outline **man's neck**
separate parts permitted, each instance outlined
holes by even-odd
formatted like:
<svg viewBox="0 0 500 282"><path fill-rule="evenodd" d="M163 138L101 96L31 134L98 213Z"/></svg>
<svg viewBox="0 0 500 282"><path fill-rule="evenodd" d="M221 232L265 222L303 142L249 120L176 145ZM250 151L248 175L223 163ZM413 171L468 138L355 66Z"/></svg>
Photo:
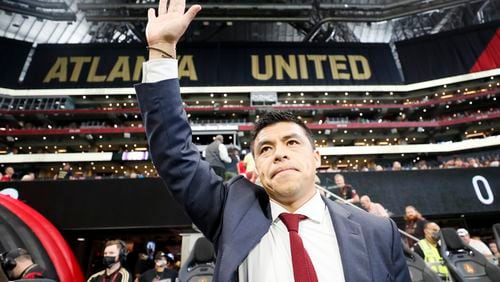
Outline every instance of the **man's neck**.
<svg viewBox="0 0 500 282"><path fill-rule="evenodd" d="M437 242L432 241L428 239L425 240L431 245L435 247L437 247Z"/></svg>
<svg viewBox="0 0 500 282"><path fill-rule="evenodd" d="M287 210L288 212L292 213L296 211L300 208L306 203L313 198L316 192L316 190L313 190L308 196L289 203L286 203L280 202L274 199L270 199L272 200Z"/></svg>
<svg viewBox="0 0 500 282"><path fill-rule="evenodd" d="M27 275L25 274L37 265L33 263L30 264L27 264L27 265L24 269L20 276L22 279L24 275Z"/></svg>

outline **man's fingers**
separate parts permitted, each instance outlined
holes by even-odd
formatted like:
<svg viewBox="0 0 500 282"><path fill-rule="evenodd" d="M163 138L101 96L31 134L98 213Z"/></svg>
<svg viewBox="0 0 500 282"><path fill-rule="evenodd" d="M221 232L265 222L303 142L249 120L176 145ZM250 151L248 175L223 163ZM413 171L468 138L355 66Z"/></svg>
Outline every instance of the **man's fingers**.
<svg viewBox="0 0 500 282"><path fill-rule="evenodd" d="M149 8L148 11L148 21L150 21L154 20L156 16L155 11L155 9L151 8Z"/></svg>
<svg viewBox="0 0 500 282"><path fill-rule="evenodd" d="M160 0L159 3L158 12L158 16L162 15L167 13L167 0Z"/></svg>
<svg viewBox="0 0 500 282"><path fill-rule="evenodd" d="M185 9L185 4L186 0L170 0L170 3L168 12L170 13L174 13L183 14Z"/></svg>
<svg viewBox="0 0 500 282"><path fill-rule="evenodd" d="M191 6L187 12L186 11L185 18L186 16L189 23L194 19L198 12L202 9L200 5L195 5Z"/></svg>

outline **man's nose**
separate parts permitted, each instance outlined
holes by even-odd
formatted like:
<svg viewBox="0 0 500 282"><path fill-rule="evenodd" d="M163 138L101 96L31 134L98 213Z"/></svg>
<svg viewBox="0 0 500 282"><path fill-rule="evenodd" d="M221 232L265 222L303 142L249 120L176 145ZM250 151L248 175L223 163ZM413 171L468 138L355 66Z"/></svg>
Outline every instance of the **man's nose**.
<svg viewBox="0 0 500 282"><path fill-rule="evenodd" d="M284 145L277 145L275 149L274 155L275 153L274 160L276 161L280 161L285 158L288 159L288 155L286 146Z"/></svg>

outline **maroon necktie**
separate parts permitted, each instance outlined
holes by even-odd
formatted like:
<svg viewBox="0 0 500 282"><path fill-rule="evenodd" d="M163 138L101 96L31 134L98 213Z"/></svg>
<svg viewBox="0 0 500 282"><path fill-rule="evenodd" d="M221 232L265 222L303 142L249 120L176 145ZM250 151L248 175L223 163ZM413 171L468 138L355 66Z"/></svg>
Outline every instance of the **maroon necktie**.
<svg viewBox="0 0 500 282"><path fill-rule="evenodd" d="M310 258L308 254L303 245L301 238L298 233L298 229L299 221L307 218L306 216L298 214L282 213L279 217L283 222L287 228L289 232L290 244L292 259L294 278L295 282L316 282L318 281L314 267Z"/></svg>

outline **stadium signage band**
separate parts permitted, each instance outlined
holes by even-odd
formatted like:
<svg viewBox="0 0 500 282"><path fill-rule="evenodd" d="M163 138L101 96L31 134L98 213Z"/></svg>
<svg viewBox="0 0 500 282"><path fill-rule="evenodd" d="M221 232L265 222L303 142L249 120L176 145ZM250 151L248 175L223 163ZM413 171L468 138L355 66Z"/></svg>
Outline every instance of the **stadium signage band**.
<svg viewBox="0 0 500 282"><path fill-rule="evenodd" d="M287 59L282 55L266 55L262 57L258 55L251 55L251 70L252 78L259 81L282 80L287 76L293 80L307 80L311 75L317 80L325 80L325 67L331 74L331 80L367 80L371 78L371 69L367 57L360 55L289 55ZM101 56L74 56L72 57L57 57L55 61L43 79L43 83L49 83L53 81L61 83L68 82L78 82L83 79L86 83L115 82L119 81L126 82L139 82L143 63L146 61L144 55L133 58L129 56L118 56L109 73L98 74L97 70L103 67L99 65L101 60ZM197 82L198 78L193 55L178 56L178 63L179 78ZM87 73L82 75L82 70L85 65L89 66ZM263 60L264 66L262 71L260 65ZM314 72L309 71L314 68Z"/></svg>
<svg viewBox="0 0 500 282"><path fill-rule="evenodd" d="M326 44L282 43L239 45L227 43L202 46L191 45L178 48L178 73L182 86L251 86L280 85L351 85L398 84L402 83L388 44ZM148 59L143 45L93 44L89 45L71 44L41 44L36 47L35 53L24 80L21 84L21 88L88 88L115 87L129 87L141 81L142 64Z"/></svg>

